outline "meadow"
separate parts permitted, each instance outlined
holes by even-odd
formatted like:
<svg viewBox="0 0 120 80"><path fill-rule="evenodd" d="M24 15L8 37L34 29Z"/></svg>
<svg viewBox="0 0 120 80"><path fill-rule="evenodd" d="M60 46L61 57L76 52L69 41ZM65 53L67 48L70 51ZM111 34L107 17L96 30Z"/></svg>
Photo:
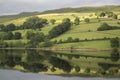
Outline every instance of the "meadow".
<svg viewBox="0 0 120 80"><path fill-rule="evenodd" d="M120 34L120 30L119 29L115 30L99 31L97 31L97 29L101 24L105 22L111 26L115 26L120 27L120 25L116 23L120 20L117 20L109 18L100 18L98 19L96 15L94 14L96 13L55 13L51 14L47 14L35 15L39 17L39 18L43 18L48 20L49 23L51 19L55 19L56 21L55 25L49 24L48 25L44 27L39 30L40 29L36 30L28 29L21 30L17 30L13 31L13 33L18 32L20 32L22 35L22 39L20 41L24 43L26 43L29 41L26 38L26 33L27 31L31 31L37 33L42 32L46 35L48 35L50 30L55 26L62 22L62 21L64 18L68 18L72 21L70 22L74 22L75 17L79 17L80 19L80 24L78 25L72 25L69 31L68 31L61 35L57 37L52 39L51 41L56 41L54 40L60 41L60 40L64 41L67 40L68 37L72 37L73 39L78 38L81 40L92 40L96 39L111 38L120 37L119 32ZM110 41L108 40L100 40L102 41L97 40L95 41L79 42L74 43L72 42L73 43L68 43L56 44L53 46L51 47L53 48L57 47L58 48L67 48L71 46L73 46L77 48L89 48L106 49L111 49L110 46ZM22 25L27 18L29 18L30 17L26 17L22 18L18 18L13 20L9 20L1 23L6 25L12 23L13 23L18 26ZM4 40L9 43L10 42L14 42L12 43L19 42L19 40L18 40ZM90 20L90 22L89 23L85 23L84 20L85 18L89 18ZM1 34L3 33L1 32L0 32ZM117 14L119 14L118 12Z"/></svg>

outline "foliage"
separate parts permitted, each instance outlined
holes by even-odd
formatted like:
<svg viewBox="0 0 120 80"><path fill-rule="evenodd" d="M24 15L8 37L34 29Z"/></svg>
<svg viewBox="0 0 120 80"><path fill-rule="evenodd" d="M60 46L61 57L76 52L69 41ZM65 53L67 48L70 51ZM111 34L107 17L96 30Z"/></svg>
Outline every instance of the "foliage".
<svg viewBox="0 0 120 80"><path fill-rule="evenodd" d="M101 11L97 12L96 11L96 16L101 17L102 17L106 16L105 12Z"/></svg>
<svg viewBox="0 0 120 80"><path fill-rule="evenodd" d="M114 18L112 19L118 19L118 17L115 13L112 17Z"/></svg>
<svg viewBox="0 0 120 80"><path fill-rule="evenodd" d="M27 31L26 34L26 38L28 39L30 39L36 34L31 31Z"/></svg>
<svg viewBox="0 0 120 80"><path fill-rule="evenodd" d="M36 33L29 39L31 40L27 43L26 48L34 48L38 47L39 43L44 41L45 39L45 35L42 33Z"/></svg>
<svg viewBox="0 0 120 80"><path fill-rule="evenodd" d="M62 59L55 57L51 57L50 59L50 63L55 67L57 67L64 70L66 72L70 72L72 68L72 66L66 61Z"/></svg>
<svg viewBox="0 0 120 80"><path fill-rule="evenodd" d="M51 24L55 24L56 20L55 19L51 19L50 22Z"/></svg>
<svg viewBox="0 0 120 80"><path fill-rule="evenodd" d="M80 20L77 16L74 21L74 22L75 25L79 25L80 21Z"/></svg>
<svg viewBox="0 0 120 80"><path fill-rule="evenodd" d="M118 13L119 9L119 6L103 6L99 7L87 7L73 8L64 8L53 10L51 10L43 12L44 13L63 13L76 12L93 12L106 11L117 11Z"/></svg>
<svg viewBox="0 0 120 80"><path fill-rule="evenodd" d="M90 68L86 68L85 71L86 73L90 73Z"/></svg>
<svg viewBox="0 0 120 80"><path fill-rule="evenodd" d="M72 37L68 37L66 41L67 42L73 42L73 41Z"/></svg>
<svg viewBox="0 0 120 80"><path fill-rule="evenodd" d="M62 23L56 26L51 30L49 32L49 38L54 38L62 34L70 29L71 24L69 19L67 18L68 19L64 19Z"/></svg>
<svg viewBox="0 0 120 80"><path fill-rule="evenodd" d="M45 71L49 70L47 68L47 66L45 66L45 65L40 63L36 63L28 64L26 62L26 66L24 66L25 69L29 71L36 72Z"/></svg>
<svg viewBox="0 0 120 80"><path fill-rule="evenodd" d="M14 37L14 39L21 39L22 37L21 38L21 33L19 32L15 32Z"/></svg>
<svg viewBox="0 0 120 80"><path fill-rule="evenodd" d="M111 46L112 47L120 48L119 47L120 45L119 38L115 37L117 38L114 38L110 40Z"/></svg>
<svg viewBox="0 0 120 80"><path fill-rule="evenodd" d="M80 71L80 67L79 66L75 66L75 71L78 72Z"/></svg>
<svg viewBox="0 0 120 80"><path fill-rule="evenodd" d="M111 30L113 28L106 23L102 23L98 29L97 28L98 31Z"/></svg>
<svg viewBox="0 0 120 80"><path fill-rule="evenodd" d="M2 24L1 26L0 24L1 31L7 32L8 31L12 31L16 30L16 26L12 23L10 24L9 24L6 26Z"/></svg>
<svg viewBox="0 0 120 80"><path fill-rule="evenodd" d="M62 21L62 23L70 23L70 19L68 18L64 18Z"/></svg>
<svg viewBox="0 0 120 80"><path fill-rule="evenodd" d="M88 22L89 24L90 20L89 18L85 18L84 20L87 24Z"/></svg>
<svg viewBox="0 0 120 80"><path fill-rule="evenodd" d="M6 39L11 40L14 38L14 34L11 32L6 33L9 34L7 36L9 37Z"/></svg>
<svg viewBox="0 0 120 80"><path fill-rule="evenodd" d="M53 66L51 69L52 72L55 72L56 70Z"/></svg>
<svg viewBox="0 0 120 80"><path fill-rule="evenodd" d="M116 48L114 48L111 53L111 60L115 62L119 60L120 58L119 50Z"/></svg>
<svg viewBox="0 0 120 80"><path fill-rule="evenodd" d="M53 46L53 42L51 42L51 41L47 39L48 40L46 40L39 46L42 47L49 47Z"/></svg>
<svg viewBox="0 0 120 80"><path fill-rule="evenodd" d="M31 17L29 18L23 23L22 28L25 29L35 29L45 27L43 26L47 24L47 19L43 19L38 17Z"/></svg>
<svg viewBox="0 0 120 80"><path fill-rule="evenodd" d="M5 42L1 40L0 41L0 48L4 48L8 47L8 44Z"/></svg>

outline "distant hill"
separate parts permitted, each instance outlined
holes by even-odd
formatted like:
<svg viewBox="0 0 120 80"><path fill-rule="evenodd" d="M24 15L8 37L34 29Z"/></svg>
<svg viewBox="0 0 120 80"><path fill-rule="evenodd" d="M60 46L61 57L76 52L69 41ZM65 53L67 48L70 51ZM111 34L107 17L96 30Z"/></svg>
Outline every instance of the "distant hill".
<svg viewBox="0 0 120 80"><path fill-rule="evenodd" d="M22 13L15 15L8 15L0 16L0 23L3 22L16 19L19 18L27 17L37 15L41 13L39 12L22 12Z"/></svg>
<svg viewBox="0 0 120 80"><path fill-rule="evenodd" d="M56 13L63 13L76 12L92 12L105 11L111 11L120 12L120 6L98 6L100 7L96 6L98 7L87 7L73 8L64 8L52 10L48 10L43 12L24 12L17 15L12 15L0 16L0 23L7 21L12 20L19 18L33 16L43 14Z"/></svg>
<svg viewBox="0 0 120 80"><path fill-rule="evenodd" d="M92 12L105 11L119 11L120 13L120 6L98 6L100 7L96 6L98 7L87 7L73 8L64 8L53 10L48 10L41 13L62 13L75 12Z"/></svg>

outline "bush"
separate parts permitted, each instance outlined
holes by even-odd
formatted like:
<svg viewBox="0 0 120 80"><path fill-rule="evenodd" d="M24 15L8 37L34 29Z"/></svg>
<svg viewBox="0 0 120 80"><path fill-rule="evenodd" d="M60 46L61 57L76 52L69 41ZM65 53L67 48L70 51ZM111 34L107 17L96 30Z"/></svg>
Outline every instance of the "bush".
<svg viewBox="0 0 120 80"><path fill-rule="evenodd" d="M106 23L102 23L98 29L97 28L98 31L111 30L113 28Z"/></svg>
<svg viewBox="0 0 120 80"><path fill-rule="evenodd" d="M90 68L86 68L85 71L86 73L90 73Z"/></svg>
<svg viewBox="0 0 120 80"><path fill-rule="evenodd" d="M15 32L14 37L14 39L21 39L22 37L20 32Z"/></svg>
<svg viewBox="0 0 120 80"><path fill-rule="evenodd" d="M110 40L111 46L112 47L116 47L117 49L120 45L119 46L120 42L119 44L119 38L115 37L117 38L114 38Z"/></svg>
<svg viewBox="0 0 120 80"><path fill-rule="evenodd" d="M55 24L56 20L55 19L51 19L50 22L51 24Z"/></svg>
<svg viewBox="0 0 120 80"><path fill-rule="evenodd" d="M90 20L89 18L85 18L84 20L87 24L88 22L89 24Z"/></svg>
<svg viewBox="0 0 120 80"><path fill-rule="evenodd" d="M75 25L79 25L80 21L80 20L77 16L74 21L74 22Z"/></svg>
<svg viewBox="0 0 120 80"><path fill-rule="evenodd" d="M52 72L55 72L56 70L53 66L51 69Z"/></svg>
<svg viewBox="0 0 120 80"><path fill-rule="evenodd" d="M72 37L68 37L66 41L67 42L72 42L73 41Z"/></svg>
<svg viewBox="0 0 120 80"><path fill-rule="evenodd" d="M8 44L5 42L0 40L0 48L4 48L8 47Z"/></svg>
<svg viewBox="0 0 120 80"><path fill-rule="evenodd" d="M119 51L117 48L114 48L111 53L111 60L116 62L117 61L118 61L120 57L118 56L120 56Z"/></svg>
<svg viewBox="0 0 120 80"><path fill-rule="evenodd" d="M72 24L68 21L70 20L65 20L64 22L56 26L51 30L49 32L49 38L54 38L62 34L70 29L71 25Z"/></svg>
<svg viewBox="0 0 120 80"><path fill-rule="evenodd" d="M70 72L72 68L72 67L69 63L69 62L59 58L55 57L52 56L50 59L50 63L55 67L57 67L64 70L66 72Z"/></svg>
<svg viewBox="0 0 120 80"><path fill-rule="evenodd" d="M25 21L21 27L24 29L34 29L41 28L48 24L47 19L43 19L38 17L31 17L29 18Z"/></svg>
<svg viewBox="0 0 120 80"><path fill-rule="evenodd" d="M78 38L76 38L72 41L75 42L79 42L81 40Z"/></svg>
<svg viewBox="0 0 120 80"><path fill-rule="evenodd" d="M80 71L80 67L79 66L75 66L75 71L78 73Z"/></svg>
<svg viewBox="0 0 120 80"><path fill-rule="evenodd" d="M39 46L42 47L49 47L53 46L53 42L49 41L50 40L46 40Z"/></svg>

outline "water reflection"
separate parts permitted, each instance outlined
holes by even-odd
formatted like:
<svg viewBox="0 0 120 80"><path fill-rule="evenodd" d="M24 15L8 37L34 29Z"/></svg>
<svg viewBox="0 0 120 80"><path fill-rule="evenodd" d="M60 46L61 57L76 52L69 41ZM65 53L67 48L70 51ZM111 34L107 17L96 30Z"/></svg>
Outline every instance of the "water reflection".
<svg viewBox="0 0 120 80"><path fill-rule="evenodd" d="M1 50L0 53L0 68L15 69L27 72L45 72L49 74L57 74L67 76L95 76L112 77L120 77L120 62L119 51L115 49L110 53L109 52L109 56L105 56L91 55L84 55L84 53L81 54L77 52L68 53L62 52L55 52L45 51L27 50L22 50L24 51L18 50ZM76 54L77 53L79 54Z"/></svg>

